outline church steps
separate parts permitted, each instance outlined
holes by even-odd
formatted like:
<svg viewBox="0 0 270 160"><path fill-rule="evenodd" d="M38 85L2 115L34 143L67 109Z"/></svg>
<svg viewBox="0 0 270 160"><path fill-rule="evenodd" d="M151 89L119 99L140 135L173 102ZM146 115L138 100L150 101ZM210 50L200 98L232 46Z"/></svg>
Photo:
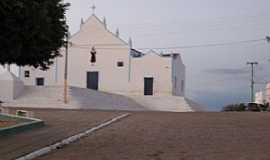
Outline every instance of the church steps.
<svg viewBox="0 0 270 160"><path fill-rule="evenodd" d="M191 112L193 111L189 104L186 101L184 97L168 96L129 96L138 103L142 105L147 107L147 109L152 110L166 111L177 112Z"/></svg>
<svg viewBox="0 0 270 160"><path fill-rule="evenodd" d="M69 104L67 105L63 103L63 87L44 87L26 86L25 90L21 96L17 99L11 102L4 104L5 106L18 107L43 108L54 108L77 109L89 109L112 110L119 110L142 111L159 111L182 112L187 112L192 111L189 105L183 97L167 96L130 96L128 97L120 95L113 94L91 90L82 88L72 87L68 88L68 94Z"/></svg>

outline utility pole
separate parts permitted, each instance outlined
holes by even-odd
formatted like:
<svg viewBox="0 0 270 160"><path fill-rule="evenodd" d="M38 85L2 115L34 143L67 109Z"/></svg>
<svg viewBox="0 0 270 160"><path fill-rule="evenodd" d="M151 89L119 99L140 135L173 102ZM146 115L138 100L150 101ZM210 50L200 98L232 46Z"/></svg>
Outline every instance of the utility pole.
<svg viewBox="0 0 270 160"><path fill-rule="evenodd" d="M266 36L266 40L269 44L270 42L270 36ZM269 60L270 62L270 59Z"/></svg>
<svg viewBox="0 0 270 160"><path fill-rule="evenodd" d="M68 102L68 52L69 38L68 25L67 28L66 38L65 49L65 63L64 78L64 103L67 104Z"/></svg>
<svg viewBox="0 0 270 160"><path fill-rule="evenodd" d="M258 62L247 62L247 65L251 65L251 103L255 101L254 96L254 87L255 83L254 78L254 69L255 65L258 65Z"/></svg>

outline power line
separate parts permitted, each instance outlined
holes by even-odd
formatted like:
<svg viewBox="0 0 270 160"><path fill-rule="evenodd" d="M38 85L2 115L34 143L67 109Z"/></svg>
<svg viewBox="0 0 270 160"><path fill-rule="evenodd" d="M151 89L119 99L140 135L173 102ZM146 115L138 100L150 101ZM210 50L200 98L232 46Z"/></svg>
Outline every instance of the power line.
<svg viewBox="0 0 270 160"><path fill-rule="evenodd" d="M152 49L158 49L156 50L163 49L180 49L195 48L213 47L222 46L234 45L243 44L258 42L265 41L265 39L256 39L252 40L238 41L232 42L220 43L204 44L198 45L194 45L178 46L171 47L155 48L150 48ZM137 48L140 50L149 49L149 48Z"/></svg>
<svg viewBox="0 0 270 160"><path fill-rule="evenodd" d="M163 50L176 49L180 49L197 48L215 47L222 46L224 46L237 45L253 43L257 42L261 42L267 40L264 38L262 39L245 40L241 41L228 42L222 43L212 43L208 44L192 45L178 46L166 47L148 48L136 48L139 50L148 50L152 49L157 50ZM87 44L80 44L72 43L72 44L75 48L88 49L91 47L96 46L100 46L102 47L97 47L97 49L125 49L127 48L121 47L122 48L116 46L120 46L122 46L122 44ZM115 46L116 47L110 48L109 48L103 46Z"/></svg>
<svg viewBox="0 0 270 160"><path fill-rule="evenodd" d="M129 49L127 47L123 47L119 48L121 47L116 48L118 47L114 48L105 48L99 47L95 47L95 49L109 50L111 50L118 49L116 50L123 49ZM83 47L77 46L71 46L74 48L83 49L87 50L91 50L91 48L95 46L94 45L91 47L89 46L90 47L85 47L81 46Z"/></svg>
<svg viewBox="0 0 270 160"><path fill-rule="evenodd" d="M96 44L78 44L72 43L72 45L83 46L81 47L94 46L122 46L123 44L114 43L100 44L102 43Z"/></svg>

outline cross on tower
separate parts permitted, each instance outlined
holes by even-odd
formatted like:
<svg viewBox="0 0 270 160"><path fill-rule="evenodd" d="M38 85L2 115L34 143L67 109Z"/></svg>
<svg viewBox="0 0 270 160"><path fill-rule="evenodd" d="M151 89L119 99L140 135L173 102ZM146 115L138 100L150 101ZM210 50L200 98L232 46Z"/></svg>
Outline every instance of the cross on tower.
<svg viewBox="0 0 270 160"><path fill-rule="evenodd" d="M96 6L94 4L91 8L93 13L92 12L93 16L95 14Z"/></svg>

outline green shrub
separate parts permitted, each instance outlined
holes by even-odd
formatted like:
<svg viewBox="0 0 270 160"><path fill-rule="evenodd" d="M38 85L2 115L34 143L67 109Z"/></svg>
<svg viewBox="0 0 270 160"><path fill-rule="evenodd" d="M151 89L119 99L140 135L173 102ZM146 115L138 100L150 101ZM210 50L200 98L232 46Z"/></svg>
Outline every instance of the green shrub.
<svg viewBox="0 0 270 160"><path fill-rule="evenodd" d="M226 112L242 112L247 110L247 106L246 105L241 103L242 104L231 104L224 107L223 106L223 110L221 111Z"/></svg>
<svg viewBox="0 0 270 160"><path fill-rule="evenodd" d="M270 107L269 103L263 105L263 104L250 103L247 105L246 105L242 103L240 104L231 104L224 107L223 107L222 111L225 112L242 112L246 111L257 112L266 111L270 111Z"/></svg>

